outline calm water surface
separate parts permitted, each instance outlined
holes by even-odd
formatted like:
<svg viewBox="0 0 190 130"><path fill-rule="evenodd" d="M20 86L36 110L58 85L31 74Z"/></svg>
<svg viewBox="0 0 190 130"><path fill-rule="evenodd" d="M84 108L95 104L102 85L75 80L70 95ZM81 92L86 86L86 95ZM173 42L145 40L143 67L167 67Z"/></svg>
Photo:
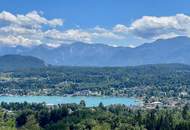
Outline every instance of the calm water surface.
<svg viewBox="0 0 190 130"><path fill-rule="evenodd" d="M64 97L60 96L0 96L0 102L8 102L6 103L13 102L22 102L26 101L30 103L40 103L45 102L47 104L55 105L60 104L71 103L75 103L79 104L81 100L84 100L86 102L86 106L90 107L93 106L98 106L101 101L104 105L119 104L124 104L128 106L137 105L138 105L142 102L139 100L134 98L118 97L103 97L83 96L75 96L77 97L68 96Z"/></svg>

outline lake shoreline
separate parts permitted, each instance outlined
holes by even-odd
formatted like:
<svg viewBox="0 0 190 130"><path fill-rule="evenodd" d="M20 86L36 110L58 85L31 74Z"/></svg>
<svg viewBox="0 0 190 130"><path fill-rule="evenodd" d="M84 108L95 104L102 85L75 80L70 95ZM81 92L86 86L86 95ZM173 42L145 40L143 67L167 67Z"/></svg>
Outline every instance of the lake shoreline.
<svg viewBox="0 0 190 130"><path fill-rule="evenodd" d="M111 105L120 104L128 106L138 106L142 104L143 102L143 101L136 98L121 97L111 96L75 96L39 96L15 96L11 95L13 96L0 96L0 102L8 102L6 103L16 102L23 103L21 102L36 103L44 103L53 105L64 104L76 103L79 104L81 100L84 100L89 107L94 106L98 106L101 102L105 105Z"/></svg>

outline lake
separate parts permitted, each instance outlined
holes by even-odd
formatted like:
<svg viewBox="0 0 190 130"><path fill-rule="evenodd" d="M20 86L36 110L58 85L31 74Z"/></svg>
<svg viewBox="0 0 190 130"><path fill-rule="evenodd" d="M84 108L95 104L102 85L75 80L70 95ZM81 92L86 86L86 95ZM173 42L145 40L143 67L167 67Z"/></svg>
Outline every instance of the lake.
<svg viewBox="0 0 190 130"><path fill-rule="evenodd" d="M64 97L60 96L0 96L0 102L8 102L6 103L13 102L22 102L26 101L30 103L40 103L45 102L46 104L53 105L62 104L71 103L75 103L79 104L81 100L83 100L87 103L86 104L87 107L98 106L101 101L104 105L119 104L123 104L128 106L132 106L141 104L141 101L137 99L133 98L119 97L104 97L86 96L68 96Z"/></svg>

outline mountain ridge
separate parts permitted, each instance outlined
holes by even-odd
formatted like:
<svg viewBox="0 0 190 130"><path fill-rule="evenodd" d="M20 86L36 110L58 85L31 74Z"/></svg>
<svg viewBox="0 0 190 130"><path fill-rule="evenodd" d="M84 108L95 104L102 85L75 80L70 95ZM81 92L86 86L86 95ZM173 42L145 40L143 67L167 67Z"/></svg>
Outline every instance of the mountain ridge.
<svg viewBox="0 0 190 130"><path fill-rule="evenodd" d="M113 47L108 45L102 44L88 44L80 42L76 42L72 44L64 44L56 48L52 48L45 46L37 46L29 48L21 46L11 47L0 47L0 55L13 54L28 55L36 57L41 59L45 61L46 63L54 65L82 66L132 66L150 64L175 63L190 64L190 56L189 52L190 48L190 38L182 36L180 37L173 38L162 40L157 40L152 43L146 43L140 46L134 48L126 47Z"/></svg>

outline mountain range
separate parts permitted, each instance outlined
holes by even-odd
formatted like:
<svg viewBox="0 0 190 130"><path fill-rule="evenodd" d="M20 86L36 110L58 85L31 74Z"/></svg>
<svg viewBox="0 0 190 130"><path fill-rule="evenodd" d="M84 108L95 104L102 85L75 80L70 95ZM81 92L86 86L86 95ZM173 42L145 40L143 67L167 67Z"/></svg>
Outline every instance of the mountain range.
<svg viewBox="0 0 190 130"><path fill-rule="evenodd" d="M158 40L152 43L146 43L142 45L135 48L125 47L114 47L102 44L90 44L78 42L71 44L63 44L56 48L49 47L45 45L42 45L31 47L18 46L12 47L4 45L0 45L0 55L15 54L26 56L33 56L39 58L43 60L48 64L57 65L80 66L132 66L148 64L178 63L190 64L190 38L186 37L177 37L169 39L162 40Z"/></svg>

